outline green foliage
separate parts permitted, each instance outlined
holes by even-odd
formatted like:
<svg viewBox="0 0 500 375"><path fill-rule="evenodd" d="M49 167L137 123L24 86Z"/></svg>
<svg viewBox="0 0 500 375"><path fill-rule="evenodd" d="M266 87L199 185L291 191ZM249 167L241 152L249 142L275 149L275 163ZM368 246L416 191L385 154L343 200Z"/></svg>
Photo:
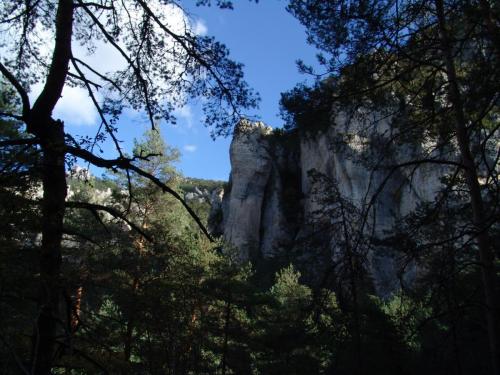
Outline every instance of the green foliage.
<svg viewBox="0 0 500 375"><path fill-rule="evenodd" d="M269 304L262 307L259 312L261 332L260 339L264 348L257 358L259 368L262 374L277 374L288 373L292 374L325 373L331 363L335 346L333 345L338 338L337 332L338 324L335 320L335 315L339 312L333 295L326 293L322 302L322 312L314 311L313 305L313 294L311 289L299 281L300 275L291 265L277 272L275 284L268 291Z"/></svg>
<svg viewBox="0 0 500 375"><path fill-rule="evenodd" d="M285 122L285 129L289 130L296 128L313 132L323 131L329 128L332 123L333 97L333 87L330 81L324 81L317 83L314 87L310 87L303 85L299 85L290 91L282 94L280 102L281 114Z"/></svg>
<svg viewBox="0 0 500 375"><path fill-rule="evenodd" d="M296 271L292 265L291 265L278 272L275 285L271 288L270 292L283 307L289 307L293 310L300 310L300 305L311 299L311 290L304 285L300 285L299 280L300 276L300 272Z"/></svg>
<svg viewBox="0 0 500 375"><path fill-rule="evenodd" d="M397 329L400 336L411 351L420 351L422 342L419 336L419 324L429 318L432 314L432 310L428 305L421 301L411 299L410 297L402 293L400 293L391 297L391 299L387 301L377 301L381 308L387 315Z"/></svg>
<svg viewBox="0 0 500 375"><path fill-rule="evenodd" d="M36 247L39 241L37 234L40 228L39 216L40 212L34 201L39 195L39 182L36 170L38 159L37 149L33 146L8 145L0 148L0 368L7 373L15 373L24 359L28 357L30 352L30 336L32 332L32 318L36 312L36 287L38 280L38 272ZM23 139L22 126L16 121L0 118L0 143ZM0 111L8 111L14 107L11 97L2 90L0 94Z"/></svg>
<svg viewBox="0 0 500 375"><path fill-rule="evenodd" d="M193 192L197 188L200 190L206 190L210 192L216 189L220 188L224 188L227 182L223 181L203 179L189 177L185 177L180 180L179 187L183 192Z"/></svg>
<svg viewBox="0 0 500 375"><path fill-rule="evenodd" d="M207 225L211 208L210 195L214 192L220 189L224 189L227 185L227 182L222 181L202 179L189 177L183 177L179 179L178 188L184 195L188 193L196 193L200 192L204 194L207 193L209 197L197 196L188 202L190 206L205 225Z"/></svg>

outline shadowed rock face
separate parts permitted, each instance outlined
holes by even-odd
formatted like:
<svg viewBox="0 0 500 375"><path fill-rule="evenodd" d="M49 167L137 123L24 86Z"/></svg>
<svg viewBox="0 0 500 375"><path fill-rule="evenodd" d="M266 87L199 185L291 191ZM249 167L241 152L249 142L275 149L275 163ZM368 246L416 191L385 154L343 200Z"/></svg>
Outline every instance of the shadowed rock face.
<svg viewBox="0 0 500 375"><path fill-rule="evenodd" d="M322 186L315 186L309 172L315 170L335 184L340 194L361 210L366 206L381 184L385 182L370 212L368 226L375 237L382 238L388 235L396 221L413 210L421 200L432 200L440 186L440 178L445 171L434 166L424 166L415 171L397 170L386 182L387 168L375 172L360 160L364 158L369 160L383 154L385 141L391 136L391 128L388 122L365 118L359 119L338 115L329 129L312 134L297 131L278 135L262 123L243 121L237 126L230 149L231 169L230 185L221 202L222 230L225 240L238 248L241 259L255 261L280 257L303 246L304 240L314 229L317 212L323 208L314 192L327 190ZM379 246L368 251L366 267L373 281L375 292L385 298L398 288L400 280L397 276L400 268L395 255L389 250ZM316 259L317 274L336 256L335 226L330 226L321 236L320 246L327 256L322 258L310 246L300 251L305 262L309 259ZM411 159L418 150L407 147L399 151L397 155L384 155L384 165L393 165ZM415 275L416 267L409 267L404 274L404 279L411 282ZM382 150L367 149L369 143L372 149L375 137ZM330 221L327 216L319 220Z"/></svg>

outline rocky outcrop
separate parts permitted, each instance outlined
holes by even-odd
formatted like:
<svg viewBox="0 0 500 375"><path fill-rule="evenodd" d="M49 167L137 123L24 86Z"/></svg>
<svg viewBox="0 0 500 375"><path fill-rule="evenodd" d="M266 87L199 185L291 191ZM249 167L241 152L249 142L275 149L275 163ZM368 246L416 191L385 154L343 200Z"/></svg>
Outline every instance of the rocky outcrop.
<svg viewBox="0 0 500 375"><path fill-rule="evenodd" d="M212 193L210 192L206 189L201 189L197 187L193 187L193 191L187 192L184 195L184 199L187 203L198 202L198 203L209 202L211 201Z"/></svg>
<svg viewBox="0 0 500 375"><path fill-rule="evenodd" d="M416 170L392 168L397 162L410 160L423 151L415 146L402 148L391 154L385 146L393 134L389 121L358 113L354 115L338 114L329 128L311 133L295 131L291 132L274 131L262 123L241 122L236 128L230 149L231 169L230 183L219 206L220 225L219 232L223 233L225 240L238 248L242 260L270 259L286 255L291 252L300 253L303 259L314 258L326 262L334 258L338 240L335 231L341 229L330 226L322 233L319 247L326 251L326 259L319 257L309 245L304 246L305 241L318 227L318 220L328 223L335 221L327 215L318 219L317 213L325 209L325 200L318 198L318 193L329 194L324 180L330 181L338 191L339 195L363 212L370 205L369 218L366 228L374 237L383 238L397 221L413 210L419 202L432 200L440 187L440 179L444 171L434 166L422 166ZM387 296L398 287L399 264L396 256L388 249L377 246L371 248L367 255L367 267L378 295ZM415 267L408 267L404 275L407 280L414 276ZM325 178L315 179L311 177L312 170ZM380 145L379 151L373 145ZM379 167L374 168L375 161Z"/></svg>
<svg viewBox="0 0 500 375"><path fill-rule="evenodd" d="M389 120L379 120L376 114L349 117L341 113L335 118L334 125L321 133L302 135L300 143L302 186L304 196L303 215L308 219L319 209L317 196L312 192L325 190L322 186L316 186L307 173L313 169L335 183L341 196L354 204L363 216L369 207L365 233L378 242L391 235L396 222L414 210L420 202L433 200L440 187L440 179L445 171L433 165L422 165L417 169L395 168L395 166L408 161L418 159L422 150L413 145L397 148L396 152L388 147L393 135ZM371 245L366 255L366 266L372 278L375 290L379 296L386 297L398 288L401 282L412 282L417 271L415 264L406 267L401 274L402 265L391 248ZM335 241L330 241L329 245L333 255L336 246Z"/></svg>
<svg viewBox="0 0 500 375"><path fill-rule="evenodd" d="M227 241L237 247L242 260L255 259L263 255L270 250L272 240L268 238L270 234L276 235L280 231L279 224L281 217L276 195L280 191L275 186L271 188L270 184L280 184L276 178L276 163L274 149L272 143L272 129L261 123L254 124L242 120L235 130L235 134L230 149L230 157L232 170L229 183L230 187L229 194L226 193L223 214L224 237ZM266 242L265 247L261 246Z"/></svg>

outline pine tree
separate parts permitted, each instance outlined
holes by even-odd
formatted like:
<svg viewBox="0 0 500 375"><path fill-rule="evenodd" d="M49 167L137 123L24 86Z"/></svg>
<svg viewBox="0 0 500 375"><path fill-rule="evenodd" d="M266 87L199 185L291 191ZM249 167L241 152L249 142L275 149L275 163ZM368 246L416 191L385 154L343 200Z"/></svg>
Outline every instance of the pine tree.
<svg viewBox="0 0 500 375"><path fill-rule="evenodd" d="M124 155L117 138L118 119L125 107L144 111L154 129L157 118L172 119L173 108L181 106L191 97L203 97L207 122L216 134L227 133L239 117L241 109L255 106L256 98L243 80L241 65L229 59L227 48L210 38L194 35L186 22L179 32L169 25L166 15L169 11L184 14L180 3L171 1L101 1L89 3L81 0L61 0L55 3L48 1L27 2L5 1L0 5L0 19L4 27L1 32L4 42L0 71L5 80L16 92L21 104L19 112L14 111L2 112L2 116L16 119L24 123L27 137L9 142L24 145L39 145L41 157L40 173L43 191L41 210L42 239L40 249L40 288L38 321L33 334L33 366L35 374L49 374L59 344L56 340L61 300L61 275L63 226L66 210L65 200L67 196L66 171L66 158L80 158L97 167L119 169L147 177L176 198L182 200L178 194L136 165L137 158L129 158ZM54 117L53 112L61 97L63 88L71 85L78 86L86 90L100 117L101 129L93 142L68 133L63 121ZM124 67L114 72L104 72L91 65L86 57L79 54L74 46L78 43L91 52L101 41L123 59ZM116 147L117 158L105 159L94 153L94 144L107 136ZM41 93L33 100L28 94L33 83L41 83ZM53 40L55 45L49 54L41 53ZM104 100L98 100L97 91L105 87ZM227 1L216 1L222 7L228 7L231 3ZM197 215L185 205L196 221Z"/></svg>
<svg viewBox="0 0 500 375"><path fill-rule="evenodd" d="M482 276L482 287L490 347L491 371L497 375L500 371L497 359L500 358L497 295L498 282L491 227L496 225L498 195L497 172L497 157L490 152L498 136L498 57L498 26L490 21L498 18L498 8L487 1L478 2L406 1L292 1L287 8L306 26L309 41L325 53L320 56L320 61L332 77L326 82L333 90L333 101L326 98L333 108L361 108L381 118L392 117L396 132L384 141L385 153L370 162L372 168L380 167L391 149L397 154L397 145L419 143L434 146L408 160L399 160L397 165L388 166L387 181L396 169L415 168L427 164L447 166L456 179L443 192L453 190L461 180L467 193L469 215L466 219L468 229L459 234L461 238L473 236L475 243L474 250ZM301 63L303 71L313 74L313 70ZM297 95L284 98L293 105ZM369 125L376 128L378 124L376 120Z"/></svg>

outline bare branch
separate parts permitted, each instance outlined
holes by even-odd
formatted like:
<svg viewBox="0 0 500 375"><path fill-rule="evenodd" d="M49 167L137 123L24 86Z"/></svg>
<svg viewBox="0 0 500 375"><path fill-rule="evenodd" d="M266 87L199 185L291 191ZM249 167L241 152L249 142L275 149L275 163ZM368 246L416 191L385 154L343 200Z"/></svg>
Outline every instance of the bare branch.
<svg viewBox="0 0 500 375"><path fill-rule="evenodd" d="M0 71L14 87L20 96L21 97L23 109L22 108L23 117L27 117L31 107L28 95L26 91L21 84L13 74L0 62Z"/></svg>
<svg viewBox="0 0 500 375"><path fill-rule="evenodd" d="M364 211L359 231L361 232L363 231L368 220L368 215L371 209L382 192L394 173L401 168L405 168L405 167L422 165L427 163L434 164L454 166L462 169L466 168L462 164L457 162L445 160L431 159L420 159L406 162L395 165L389 167L390 169L388 173L383 180L379 185L371 197L371 198ZM362 236L359 236L358 240L354 248L356 249L359 245Z"/></svg>
<svg viewBox="0 0 500 375"><path fill-rule="evenodd" d="M65 205L68 208L74 208L85 209L89 210L93 212L103 211L108 213L114 217L121 220L125 222L142 236L148 240L148 241L153 242L152 238L142 230L142 229L127 218L121 213L117 210L111 207L106 206L98 204L95 204L84 202L67 201Z"/></svg>
<svg viewBox="0 0 500 375"><path fill-rule="evenodd" d="M81 75L77 75L73 73L69 72L68 73L68 77L70 77L79 81L81 81L87 85L91 85L95 87L96 89L100 89L102 87L101 85L86 78L85 76Z"/></svg>
<svg viewBox="0 0 500 375"><path fill-rule="evenodd" d="M112 6L108 6L100 4L93 2L84 2L86 3L77 4L76 3L75 8L83 7L87 7L89 6L94 7L99 9L110 10L114 10L114 7Z"/></svg>
<svg viewBox="0 0 500 375"><path fill-rule="evenodd" d="M104 26L97 18L88 8L81 0L77 0L84 10L89 16L98 28L99 28L106 39L124 58L132 69L134 70L134 73L141 84L143 90L146 107L148 114L149 119L154 129L154 119L153 112L151 107L148 89L147 84L145 80L142 76L140 69L136 66L130 57L125 52L116 42L112 36L108 33Z"/></svg>
<svg viewBox="0 0 500 375"><path fill-rule="evenodd" d="M138 167L132 163L135 159L126 158L108 159L104 159L97 156L86 150L79 148L70 146L66 146L66 152L72 155L80 158L98 167L114 169L130 170L142 176L151 181L160 188L163 192L168 193L181 203L195 221L201 230L210 241L215 242L199 218L193 210L177 192L162 182L156 177Z"/></svg>
<svg viewBox="0 0 500 375"><path fill-rule="evenodd" d="M96 98L91 88L84 75L74 58L71 59L73 65L77 71L79 75L84 82L94 106L98 112L102 122L104 125L107 132L111 137L114 143L116 149L122 158L123 154L118 140L104 115L103 111L98 103Z"/></svg>
<svg viewBox="0 0 500 375"><path fill-rule="evenodd" d="M121 93L122 92L122 88L114 81L99 72L93 68L88 64L80 59L77 58L73 56L72 60L73 60L82 65L103 80L109 83L114 87Z"/></svg>

